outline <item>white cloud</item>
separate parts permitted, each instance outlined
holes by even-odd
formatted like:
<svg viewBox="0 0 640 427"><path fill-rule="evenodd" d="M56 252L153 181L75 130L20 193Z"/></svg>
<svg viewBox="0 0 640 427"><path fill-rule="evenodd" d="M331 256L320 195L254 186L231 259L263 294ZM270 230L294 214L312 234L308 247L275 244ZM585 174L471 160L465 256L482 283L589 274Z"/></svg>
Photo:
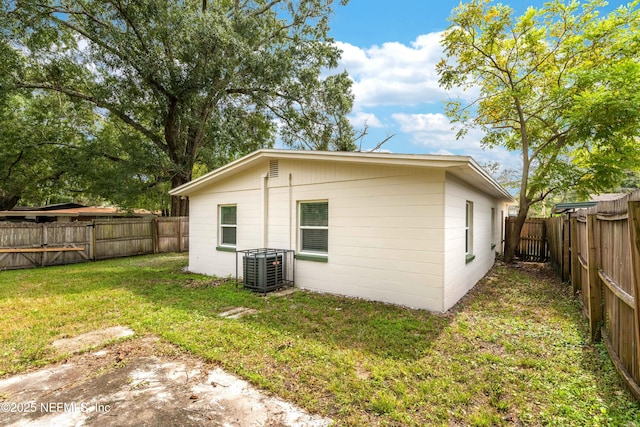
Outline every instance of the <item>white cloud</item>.
<svg viewBox="0 0 640 427"><path fill-rule="evenodd" d="M348 118L350 122L354 127L359 128L364 127L365 125L371 128L380 128L384 126L380 121L375 114L371 113L359 112L350 115Z"/></svg>
<svg viewBox="0 0 640 427"><path fill-rule="evenodd" d="M402 131L411 133L416 132L428 131L431 132L435 131L440 132L448 132L452 130L452 125L448 119L442 114L426 113L428 114L393 114L392 118L398 122Z"/></svg>
<svg viewBox="0 0 640 427"><path fill-rule="evenodd" d="M340 67L346 70L354 81L353 90L355 97L355 109L384 105L413 105L438 103L446 98L464 96L464 92L459 90L448 92L439 86L436 65L444 55L440 43L441 31L418 36L409 46L396 42L390 42L364 49L344 42L335 43L343 52Z"/></svg>
<svg viewBox="0 0 640 427"><path fill-rule="evenodd" d="M397 113L391 115L391 118L397 122L402 132L410 134L413 143L436 151L445 150L448 152L460 151L477 150L480 146L481 133L476 131L471 131L464 139L456 140L456 136L459 126L455 126L450 123L446 116L440 113L414 114L405 114Z"/></svg>
<svg viewBox="0 0 640 427"><path fill-rule="evenodd" d="M477 129L472 129L462 138L456 140L456 134L461 127L456 124L452 124L445 115L438 113L429 113L425 114L392 114L391 116L398 124L401 131L409 135L413 144L417 145L433 154L451 154L472 156L477 161L482 164L491 161L498 161L503 167L518 168L521 163L518 153L510 152L500 147L489 150L482 147L481 140L484 135L482 131Z"/></svg>
<svg viewBox="0 0 640 427"><path fill-rule="evenodd" d="M511 153L501 148L484 150L481 143L483 133L479 130L471 130L462 139L455 139L460 125L453 125L443 113L443 101L454 98L469 102L479 96L479 89L464 90L458 89L447 91L439 86L436 65L445 56L440 42L443 32L434 32L418 36L409 46L398 42L390 42L377 46L363 48L344 42L336 43L343 53L339 67L347 71L353 80L354 108L349 118L354 126L361 127L366 123L372 131L367 137L367 142L374 140L373 146L377 145L376 141L384 139L386 135L396 135L386 144L396 152L410 152L415 151L436 154L470 155L481 164L492 161L514 168L521 162L517 153ZM425 113L419 114L410 114L418 111Z"/></svg>

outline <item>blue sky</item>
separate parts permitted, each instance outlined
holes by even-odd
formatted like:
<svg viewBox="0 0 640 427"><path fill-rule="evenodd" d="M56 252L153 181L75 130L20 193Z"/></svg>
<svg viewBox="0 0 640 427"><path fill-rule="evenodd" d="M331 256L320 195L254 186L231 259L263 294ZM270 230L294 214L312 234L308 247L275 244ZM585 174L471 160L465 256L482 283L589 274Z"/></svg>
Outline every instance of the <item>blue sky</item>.
<svg viewBox="0 0 640 427"><path fill-rule="evenodd" d="M351 0L347 6L336 5L331 24L331 34L343 52L339 69L348 71L354 81L353 89L355 104L350 119L357 128L368 125L369 133L362 141L362 150L370 149L390 134L396 135L383 145L384 150L400 153L472 155L481 165L492 160L513 168L519 157L502 149L487 151L482 149L479 142L483 135L478 131L471 131L463 140L456 140L452 126L444 115L444 100L449 95L438 86L435 65L443 56L439 43L441 32L447 28L451 11L460 1L414 0ZM520 15L530 6L540 7L544 0L504 0L502 4L508 4ZM617 0L611 1L608 10L628 2Z"/></svg>

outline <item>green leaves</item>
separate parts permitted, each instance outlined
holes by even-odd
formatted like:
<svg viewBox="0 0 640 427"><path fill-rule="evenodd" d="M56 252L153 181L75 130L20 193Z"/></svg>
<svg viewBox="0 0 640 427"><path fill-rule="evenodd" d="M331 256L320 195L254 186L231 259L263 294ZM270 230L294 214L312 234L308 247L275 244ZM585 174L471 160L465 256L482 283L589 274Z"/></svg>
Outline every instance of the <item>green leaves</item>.
<svg viewBox="0 0 640 427"><path fill-rule="evenodd" d="M575 96L573 104L568 113L568 117L575 128L578 137L603 142L609 139L617 139L616 135L637 135L640 128L639 116L640 118L640 64L635 60L624 60L619 62L612 64L605 70L599 67L580 74L581 85L586 87Z"/></svg>
<svg viewBox="0 0 640 427"><path fill-rule="evenodd" d="M46 95L42 94L28 95L13 94L5 99L5 104L0 107L0 210L12 209L20 200L23 204L39 205L64 199L70 200L79 188L76 176L76 170L79 166L79 149L84 146L88 134L93 131L93 121L92 112L82 105L71 103L62 95L56 94Z"/></svg>
<svg viewBox="0 0 640 427"><path fill-rule="evenodd" d="M442 41L446 57L437 67L441 85L448 89L458 86L466 88L479 88L479 96L471 100L453 100L448 103L446 113L453 121L464 124L463 132L472 127L480 127L486 133L483 142L487 148L501 147L521 153L522 171L520 186L519 215L521 225L530 207L554 193L569 190L582 195L611 188L625 176L625 168L637 169L640 164L640 152L636 139L640 130L640 112L638 95L640 87L639 57L640 49L638 0L601 18L598 10L607 3L600 0L584 2L555 0L545 3L541 9L529 8L521 17L514 17L509 7L492 4L490 0L472 0L453 9L450 28L445 33ZM505 258L511 260L518 242L519 230L515 230L514 240L507 243Z"/></svg>
<svg viewBox="0 0 640 427"><path fill-rule="evenodd" d="M20 0L3 2L1 13L12 18L2 35L2 41L25 60L25 74L17 73L4 61L0 62L0 75L7 75L18 87L59 92L97 107L107 118L125 124L134 135L154 145L171 164L161 167L172 187L188 182L196 163L211 168L260 147L271 146L278 136L289 145L326 149L353 149L353 131L345 117L351 107L350 81L342 75L321 79L321 72L336 66L339 52L327 35L332 0L294 0L238 2L216 1L195 4L168 0L151 0L143 2L83 0ZM186 206L175 201L176 214L185 214Z"/></svg>
<svg viewBox="0 0 640 427"><path fill-rule="evenodd" d="M529 8L521 17L514 17L510 8L500 5L494 5L488 0L473 0L453 10L450 27L442 39L447 58L438 65L441 85L449 89L455 86L480 87L480 96L466 105L457 99L449 103L447 113L452 120L461 122L467 127L480 127L487 133L483 141L488 148L500 146L522 153L523 169L520 210L526 212L529 206L554 191L573 186L585 186L585 191L594 189L614 180L613 167L604 174L594 173L608 168L606 162L617 160L603 152L625 152L629 159L638 162L638 157L628 142L638 134L640 120L638 54L640 50L637 33L640 17L636 2L600 18L598 11L605 2L594 0L583 4L558 0L547 2L541 9ZM587 174L594 178L585 180Z"/></svg>

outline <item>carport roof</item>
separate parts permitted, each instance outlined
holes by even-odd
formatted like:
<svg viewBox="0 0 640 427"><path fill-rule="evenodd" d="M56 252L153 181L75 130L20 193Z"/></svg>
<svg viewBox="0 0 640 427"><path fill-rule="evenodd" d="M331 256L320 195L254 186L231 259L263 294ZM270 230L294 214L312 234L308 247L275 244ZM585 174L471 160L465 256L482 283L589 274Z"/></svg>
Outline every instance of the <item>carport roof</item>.
<svg viewBox="0 0 640 427"><path fill-rule="evenodd" d="M596 201L589 201L585 202L568 202L555 204L552 211L552 214L561 214L574 211L578 209L587 209L594 206L599 202Z"/></svg>

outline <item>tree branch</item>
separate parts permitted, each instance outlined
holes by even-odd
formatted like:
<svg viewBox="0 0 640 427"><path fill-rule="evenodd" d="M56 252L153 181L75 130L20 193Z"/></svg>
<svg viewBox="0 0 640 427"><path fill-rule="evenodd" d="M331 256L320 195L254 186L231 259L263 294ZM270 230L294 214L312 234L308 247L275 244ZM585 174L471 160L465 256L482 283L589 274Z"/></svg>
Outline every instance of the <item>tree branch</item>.
<svg viewBox="0 0 640 427"><path fill-rule="evenodd" d="M395 134L391 134L386 137L375 146L372 150L373 151L375 151L381 148L383 144L384 144L388 141L395 136Z"/></svg>
<svg viewBox="0 0 640 427"><path fill-rule="evenodd" d="M113 1L111 2L118 11L127 24L128 28L130 28L134 33L142 48L145 52L149 52L149 50L135 23L131 20L129 15L123 7L120 1Z"/></svg>
<svg viewBox="0 0 640 427"><path fill-rule="evenodd" d="M123 121L146 136L159 147L164 150L166 147L159 136L145 127L137 121L111 104L105 101L100 99L69 88L45 83L26 82L17 80L16 84L19 88L32 89L40 89L53 91L65 94L71 97L83 100L92 103L98 107L107 109Z"/></svg>
<svg viewBox="0 0 640 427"><path fill-rule="evenodd" d="M77 33L119 58L127 58L130 54L121 52L113 45L109 44L104 40L96 35L88 32L84 29L72 23L68 20L55 17L52 13L81 14L87 16L94 22L105 28L110 26L92 15L85 12L79 12L68 9L60 9L50 8L52 14L51 19L61 25ZM126 63L133 68L143 80L149 83L151 87L154 87L163 95L171 99L176 97L168 90L156 79L150 74L144 72L133 60ZM140 41L144 50L147 52L146 45L130 20L125 16L122 17L127 23L133 26L134 32Z"/></svg>
<svg viewBox="0 0 640 427"><path fill-rule="evenodd" d="M253 16L257 16L261 15L269 10L274 6L279 3L283 0L274 0L264 6L263 8L255 10L253 13Z"/></svg>
<svg viewBox="0 0 640 427"><path fill-rule="evenodd" d="M6 182L11 176L13 168L19 163L24 154L24 149L21 149L19 154L17 158L9 167L6 175L3 181Z"/></svg>
<svg viewBox="0 0 640 427"><path fill-rule="evenodd" d="M552 187L545 192L541 192L539 196L530 200L530 205L543 201L548 195L557 190L557 187Z"/></svg>

